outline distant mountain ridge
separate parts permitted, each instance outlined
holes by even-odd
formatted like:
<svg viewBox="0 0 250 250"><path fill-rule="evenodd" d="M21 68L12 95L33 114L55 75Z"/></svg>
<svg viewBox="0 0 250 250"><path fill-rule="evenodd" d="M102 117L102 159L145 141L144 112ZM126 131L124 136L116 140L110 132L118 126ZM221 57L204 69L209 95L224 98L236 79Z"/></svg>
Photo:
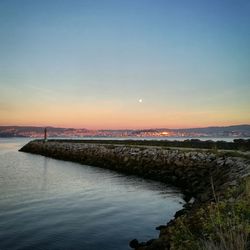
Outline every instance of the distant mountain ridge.
<svg viewBox="0 0 250 250"><path fill-rule="evenodd" d="M215 133L230 132L235 131L233 132L238 132L249 133L250 129L250 125L244 124L243 125L239 125L225 126L220 126L222 127L216 126L211 127L195 128L183 129L179 129L179 131L192 132L198 132L203 133L201 132L208 133Z"/></svg>
<svg viewBox="0 0 250 250"><path fill-rule="evenodd" d="M155 129L141 129L135 130L129 129L107 130L91 130L84 128L81 129L69 128L47 127L48 135L51 137L93 137L91 136L100 137L176 137L240 137L250 137L250 125L246 124L241 125L223 126L206 127L198 128L174 129L163 128ZM0 137L31 137L38 138L43 137L44 131L44 127L26 126L0 126Z"/></svg>

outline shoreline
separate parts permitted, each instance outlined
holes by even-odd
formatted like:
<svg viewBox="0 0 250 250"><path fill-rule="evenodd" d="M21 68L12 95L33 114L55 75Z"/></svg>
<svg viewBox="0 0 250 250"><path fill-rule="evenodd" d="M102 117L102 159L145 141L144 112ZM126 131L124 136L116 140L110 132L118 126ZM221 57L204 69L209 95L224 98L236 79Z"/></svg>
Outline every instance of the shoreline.
<svg viewBox="0 0 250 250"><path fill-rule="evenodd" d="M130 246L135 249L179 249L177 248L171 248L171 240L167 236L170 228L175 228L176 221L183 216L192 216L196 210L209 203L214 199L214 192L220 199L224 199L228 188L237 187L250 173L250 160L237 157L219 155L209 151L194 149L190 150L186 149L171 149L166 147L147 145L136 145L134 140L133 145L129 145L124 143L118 144L94 142L85 141L59 140L49 140L45 142L42 140L36 140L30 142L20 149L20 151L29 153L38 154L57 159L72 161L88 165L96 166L110 169L128 174L133 174L138 176L163 182L178 187L184 194L187 203L183 209L176 212L175 218L166 225L162 225L156 228L160 231L159 239L150 240L145 243L140 243L135 239L130 242ZM211 189L211 180L214 190Z"/></svg>

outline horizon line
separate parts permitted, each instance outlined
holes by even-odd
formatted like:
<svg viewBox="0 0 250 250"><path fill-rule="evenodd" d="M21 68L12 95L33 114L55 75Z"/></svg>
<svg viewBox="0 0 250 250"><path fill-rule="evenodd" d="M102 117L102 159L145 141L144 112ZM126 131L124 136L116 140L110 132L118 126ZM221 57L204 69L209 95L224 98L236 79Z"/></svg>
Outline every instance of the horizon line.
<svg viewBox="0 0 250 250"><path fill-rule="evenodd" d="M66 127L54 126L48 125L50 126L44 125L46 126L39 125L41 126L33 125L0 125L0 127L24 127L43 128L48 128L67 129L79 129L94 130L98 131L103 130L111 130L109 131L116 130L151 130L160 129L179 130L192 129L211 128L221 128L225 127L244 126L250 126L250 124L245 124L237 124L218 126L214 125L210 126L190 127L178 128L160 127L142 128L117 128L113 129L109 128L93 129L91 129L84 127L79 128L71 127Z"/></svg>

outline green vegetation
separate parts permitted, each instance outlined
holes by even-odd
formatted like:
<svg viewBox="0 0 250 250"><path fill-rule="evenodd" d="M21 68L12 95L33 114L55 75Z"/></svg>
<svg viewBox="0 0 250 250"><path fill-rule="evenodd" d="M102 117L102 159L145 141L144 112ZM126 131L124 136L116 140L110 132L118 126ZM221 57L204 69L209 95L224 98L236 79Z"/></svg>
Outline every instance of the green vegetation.
<svg viewBox="0 0 250 250"><path fill-rule="evenodd" d="M171 245L171 249L186 250L244 250L249 249L250 233L250 178L246 178L240 186L228 189L225 193L225 197L221 200L215 197L215 201L205 204L201 207L200 207L189 212L192 214L187 214L176 219L175 225L167 229L169 234Z"/></svg>

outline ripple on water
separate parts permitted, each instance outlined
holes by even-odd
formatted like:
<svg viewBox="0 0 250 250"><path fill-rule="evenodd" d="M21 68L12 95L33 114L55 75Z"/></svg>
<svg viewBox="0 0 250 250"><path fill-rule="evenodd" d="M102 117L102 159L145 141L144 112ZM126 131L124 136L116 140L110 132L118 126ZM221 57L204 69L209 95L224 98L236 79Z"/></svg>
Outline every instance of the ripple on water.
<svg viewBox="0 0 250 250"><path fill-rule="evenodd" d="M132 176L126 176L109 170L60 161L40 156L23 153L17 151L26 141L12 140L0 144L0 233L0 249L7 250L35 249L58 250L75 249L102 250L119 249L129 249L128 242L135 237L141 240L147 240L157 236L158 232L154 230L155 226L170 220L176 211L181 208L182 196L178 190L156 182L142 179Z"/></svg>

